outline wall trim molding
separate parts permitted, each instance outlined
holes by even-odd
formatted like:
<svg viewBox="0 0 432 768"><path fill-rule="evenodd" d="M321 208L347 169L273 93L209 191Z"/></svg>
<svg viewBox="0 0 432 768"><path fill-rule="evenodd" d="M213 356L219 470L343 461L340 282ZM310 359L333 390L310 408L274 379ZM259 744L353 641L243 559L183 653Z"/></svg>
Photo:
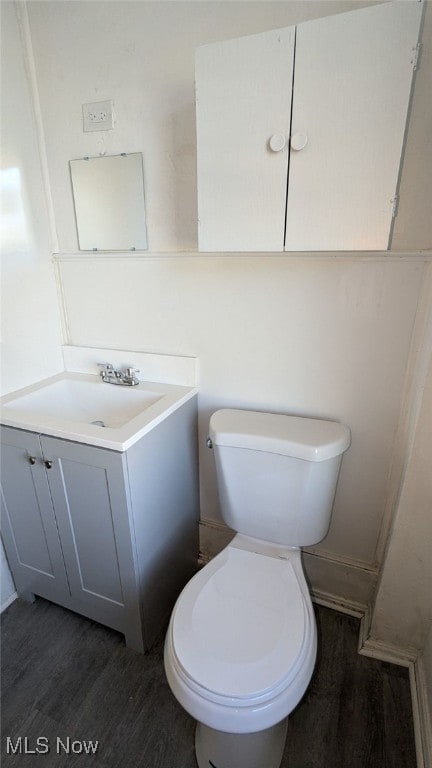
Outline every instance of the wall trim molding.
<svg viewBox="0 0 432 768"><path fill-rule="evenodd" d="M349 599L319 589L315 589L309 585L312 601L317 604L360 619L364 616L365 608L365 604ZM203 567L209 563L214 556L207 553L200 552L199 561L199 566Z"/></svg>
<svg viewBox="0 0 432 768"><path fill-rule="evenodd" d="M407 667L415 663L418 657L418 650L411 647L402 647L381 641L370 636L371 614L370 609L367 608L361 620L358 647L358 653L361 655L402 666Z"/></svg>
<svg viewBox="0 0 432 768"><path fill-rule="evenodd" d="M201 259L206 261L219 260L225 258L232 260L263 259L307 260L342 261L358 261L389 262L411 261L428 262L432 260L432 251L400 251L368 252L364 251L352 252L213 252L201 252L190 249L179 249L174 251L150 251L138 250L133 252L127 251L102 251L98 252L80 251L63 252L55 251L52 256L54 262L62 262L83 260L87 262L104 260L135 261L157 261L175 258L192 259Z"/></svg>
<svg viewBox="0 0 432 768"><path fill-rule="evenodd" d="M5 602L1 604L0 609L0 614L4 612L18 597L18 595L16 591L9 596Z"/></svg>
<svg viewBox="0 0 432 768"><path fill-rule="evenodd" d="M373 565L350 558L311 548L302 550L302 555L305 568L305 573L312 598L315 602L359 618L363 616L369 603L372 599L378 577L378 569ZM233 538L234 532L221 522L204 518L199 521L200 539L200 563L204 565L215 555L219 553Z"/></svg>
<svg viewBox="0 0 432 768"><path fill-rule="evenodd" d="M369 563L351 557L329 552L323 549L319 549L315 547L306 547L301 550L310 557L317 557L333 563L336 565L342 565L372 574L378 574L378 565Z"/></svg>
<svg viewBox="0 0 432 768"><path fill-rule="evenodd" d="M417 649L410 647L401 647L386 643L371 637L370 633L371 613L368 607L361 621L358 648L358 653L367 657L376 659L408 668L409 673L415 741L417 764L417 768L432 768L432 723L428 700L426 675L422 658Z"/></svg>
<svg viewBox="0 0 432 768"><path fill-rule="evenodd" d="M364 605L353 600L346 599L321 590L316 590L312 589L311 592L312 601L317 604L360 619L364 616Z"/></svg>

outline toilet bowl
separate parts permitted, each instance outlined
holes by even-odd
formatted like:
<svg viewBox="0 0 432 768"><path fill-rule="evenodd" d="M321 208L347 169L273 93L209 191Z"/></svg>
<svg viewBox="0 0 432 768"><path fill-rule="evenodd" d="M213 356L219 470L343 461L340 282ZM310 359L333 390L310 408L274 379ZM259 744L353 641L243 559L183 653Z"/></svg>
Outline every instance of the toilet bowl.
<svg viewBox="0 0 432 768"><path fill-rule="evenodd" d="M312 604L303 573L299 549L274 545L266 546L260 541L237 534L233 541L189 582L181 594L173 611L165 643L165 667L168 681L174 694L185 710L201 723L196 733L198 766L231 766L234 754L237 767L276 768L280 763L286 736L286 718L302 698L311 678L316 658L316 627ZM243 735L236 739L231 734Z"/></svg>
<svg viewBox="0 0 432 768"><path fill-rule="evenodd" d="M213 729L238 733L248 733L272 726L284 718L297 705L308 684L314 667L316 651L316 630L312 605L302 571L299 550L274 546L271 553L260 552L259 542L237 535L232 542L190 581L183 591L174 609L167 634L165 663L169 682L178 700L191 715Z"/></svg>
<svg viewBox="0 0 432 768"><path fill-rule="evenodd" d="M198 721L195 746L198 768L279 768L286 738L288 716L301 700L310 682L316 659L317 637L314 613L302 566L300 545L317 542L328 528L342 453L350 443L349 431L343 424L229 409L213 414L210 424L210 444L214 447L219 492L223 516L238 532L230 544L193 577L181 593L173 610L166 638L164 659L167 678L172 691L184 709Z"/></svg>

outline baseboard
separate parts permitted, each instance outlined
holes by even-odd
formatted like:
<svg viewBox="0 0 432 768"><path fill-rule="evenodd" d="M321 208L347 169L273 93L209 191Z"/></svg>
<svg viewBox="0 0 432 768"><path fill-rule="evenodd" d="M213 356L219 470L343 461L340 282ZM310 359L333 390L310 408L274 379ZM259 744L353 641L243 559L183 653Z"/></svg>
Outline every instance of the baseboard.
<svg viewBox="0 0 432 768"><path fill-rule="evenodd" d="M352 600L348 600L324 591L316 590L311 589L311 596L314 603L327 607L336 611L360 618L364 615L365 606ZM201 550L198 563L201 568L208 564L214 555L210 555L208 552L204 553Z"/></svg>
<svg viewBox="0 0 432 768"><path fill-rule="evenodd" d="M364 605L353 600L348 599L335 595L321 591L312 589L311 592L312 601L317 604L360 619L363 617L365 608Z"/></svg>
<svg viewBox="0 0 432 768"><path fill-rule="evenodd" d="M199 523L200 561L204 564L208 562L225 547L229 544L236 533L221 523L211 520L201 519Z"/></svg>
<svg viewBox="0 0 432 768"><path fill-rule="evenodd" d="M0 614L10 606L18 597L18 596L17 592L13 592L9 597L0 607Z"/></svg>
<svg viewBox="0 0 432 768"><path fill-rule="evenodd" d="M359 654L408 668L409 672L417 764L417 768L432 768L432 723L427 691L427 682L422 658L416 649L408 647L402 648L369 637L370 621L370 613L368 609L362 619L360 629L358 650Z"/></svg>
<svg viewBox="0 0 432 768"><path fill-rule="evenodd" d="M363 616L374 594L377 578L377 569L349 558L335 557L331 554L324 551L317 551L303 550L303 560L305 573L312 596L318 602L359 617Z"/></svg>
<svg viewBox="0 0 432 768"><path fill-rule="evenodd" d="M377 578L377 570L371 566L354 560L333 555L324 551L315 549L303 551L303 559L306 578L314 601L331 608L359 617L363 615L373 596ZM216 521L203 519L200 523L200 562L204 564L221 551L233 539L234 532L223 524Z"/></svg>
<svg viewBox="0 0 432 768"><path fill-rule="evenodd" d="M358 647L358 653L361 655L402 666L409 667L417 662L418 654L418 649L408 647L404 648L380 641L370 636L370 610L367 608L361 620Z"/></svg>

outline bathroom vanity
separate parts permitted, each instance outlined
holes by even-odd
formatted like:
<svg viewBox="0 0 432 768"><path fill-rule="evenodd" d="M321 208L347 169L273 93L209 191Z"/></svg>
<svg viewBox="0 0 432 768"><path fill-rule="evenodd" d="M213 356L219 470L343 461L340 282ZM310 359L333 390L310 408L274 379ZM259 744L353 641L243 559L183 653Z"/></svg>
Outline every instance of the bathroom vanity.
<svg viewBox="0 0 432 768"><path fill-rule="evenodd" d="M196 569L198 549L198 495L196 417L196 392L195 388L142 382L131 390L106 384L97 376L64 373L2 399L1 483L2 487L2 535L18 594L30 600L37 594L124 633L127 646L141 652L148 648L167 618L178 593Z"/></svg>

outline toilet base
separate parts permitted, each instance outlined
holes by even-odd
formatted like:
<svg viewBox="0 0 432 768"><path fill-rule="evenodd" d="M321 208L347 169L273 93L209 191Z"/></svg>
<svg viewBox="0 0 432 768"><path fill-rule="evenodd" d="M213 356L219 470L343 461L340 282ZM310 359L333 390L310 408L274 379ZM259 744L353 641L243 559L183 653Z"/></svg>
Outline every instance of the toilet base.
<svg viewBox="0 0 432 768"><path fill-rule="evenodd" d="M196 758L199 768L279 768L281 762L286 740L288 717L274 726L258 732L241 734L218 731L197 722L195 741Z"/></svg>

